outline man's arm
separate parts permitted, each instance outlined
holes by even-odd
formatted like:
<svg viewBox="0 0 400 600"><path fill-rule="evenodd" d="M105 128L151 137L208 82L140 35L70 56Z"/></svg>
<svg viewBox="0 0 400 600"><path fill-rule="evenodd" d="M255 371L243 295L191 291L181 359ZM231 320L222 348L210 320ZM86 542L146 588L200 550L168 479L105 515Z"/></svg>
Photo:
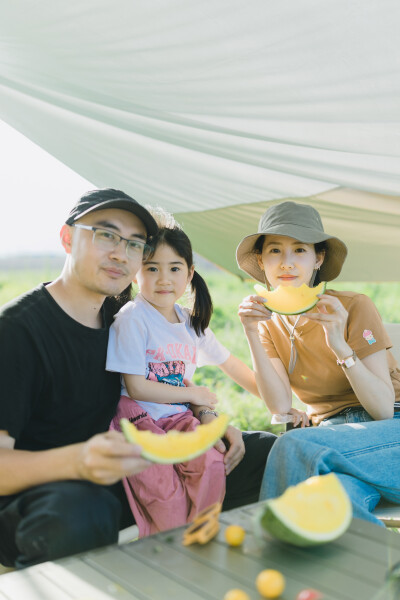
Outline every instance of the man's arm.
<svg viewBox="0 0 400 600"><path fill-rule="evenodd" d="M120 432L112 431L96 435L85 442L54 449L34 452L21 450L15 450L9 447L13 440L4 430L0 435L0 495L7 495L14 494L34 486L53 481L70 480L87 480L98 484L111 485L124 477L138 473L152 464L140 456L142 450L139 446L128 443Z"/></svg>

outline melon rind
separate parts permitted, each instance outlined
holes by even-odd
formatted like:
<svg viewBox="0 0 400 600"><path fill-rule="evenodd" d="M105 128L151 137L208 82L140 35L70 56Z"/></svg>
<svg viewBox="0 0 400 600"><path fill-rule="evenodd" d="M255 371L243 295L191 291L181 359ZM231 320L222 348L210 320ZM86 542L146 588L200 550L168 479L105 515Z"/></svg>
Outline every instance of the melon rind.
<svg viewBox="0 0 400 600"><path fill-rule="evenodd" d="M142 446L141 456L153 462L161 464L173 464L186 462L199 456L212 447L224 434L227 428L229 420L229 415L222 414L208 424L202 425L198 425L194 431L185 432L171 431L164 435L151 432L138 430L128 419L124 418L120 420L121 429L128 442ZM171 444L175 445L175 451L173 456L168 456L171 452Z"/></svg>
<svg viewBox="0 0 400 600"><path fill-rule="evenodd" d="M317 287L311 288L305 284L298 287L281 285L272 291L269 291L258 283L254 287L258 295L266 299L265 305L267 309L278 314L289 315L297 315L311 310L317 303L319 299L316 295L325 293L327 282L321 282ZM282 298L286 298L289 293L292 297L291 299L294 303L292 309L288 310L282 307ZM301 297L305 294L305 298ZM297 299L297 306L295 303Z"/></svg>
<svg viewBox="0 0 400 600"><path fill-rule="evenodd" d="M319 532L306 530L298 526L280 513L279 506L279 498L266 500L260 509L255 515L253 523L256 536L268 539L268 534L273 537L285 542L296 546L303 547L319 545L333 541L342 535L348 528L351 522L352 516L352 506L347 494L339 481L339 485L343 492L342 500L346 503L346 510L345 517L340 525L335 530L327 532Z"/></svg>

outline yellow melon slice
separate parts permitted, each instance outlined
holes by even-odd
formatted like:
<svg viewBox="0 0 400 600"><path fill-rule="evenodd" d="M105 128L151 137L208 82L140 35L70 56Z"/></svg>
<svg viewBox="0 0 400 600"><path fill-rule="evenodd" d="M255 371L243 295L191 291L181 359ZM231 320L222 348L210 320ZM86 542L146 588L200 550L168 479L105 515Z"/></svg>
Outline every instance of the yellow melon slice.
<svg viewBox="0 0 400 600"><path fill-rule="evenodd" d="M309 546L325 543L335 539L344 533L350 524L352 516L352 508L350 500L344 488L335 474L331 473L326 475L312 477L297 485L289 487L280 497L266 501L255 519L255 531L262 534L268 532L274 537L298 546Z"/></svg>
<svg viewBox="0 0 400 600"><path fill-rule="evenodd" d="M142 447L142 456L147 459L153 462L167 464L182 463L195 458L205 452L215 444L223 435L227 428L229 420L229 415L222 414L209 423L204 425L199 425L194 431L186 432L182 432L171 430L166 435L158 434L148 431L140 431L125 418L120 420L120 426L127 440Z"/></svg>
<svg viewBox="0 0 400 600"><path fill-rule="evenodd" d="M254 287L258 295L266 299L265 306L272 312L287 315L293 315L302 313L312 309L320 299L316 296L325 292L326 286L326 282L321 282L318 286L311 288L305 284L298 287L280 285L271 292L257 283Z"/></svg>

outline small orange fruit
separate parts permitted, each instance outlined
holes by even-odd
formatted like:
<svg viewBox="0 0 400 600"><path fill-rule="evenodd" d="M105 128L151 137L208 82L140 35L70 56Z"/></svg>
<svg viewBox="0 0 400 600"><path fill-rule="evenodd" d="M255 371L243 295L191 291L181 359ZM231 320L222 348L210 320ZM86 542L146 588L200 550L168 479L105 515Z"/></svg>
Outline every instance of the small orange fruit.
<svg viewBox="0 0 400 600"><path fill-rule="evenodd" d="M243 543L246 533L242 527L238 525L229 525L225 531L225 538L227 542L230 546L239 546Z"/></svg>
<svg viewBox="0 0 400 600"><path fill-rule="evenodd" d="M272 569L266 569L259 573L256 579L256 586L259 593L264 597L270 599L278 598L283 593L285 586L285 580L283 575L279 571Z"/></svg>
<svg viewBox="0 0 400 600"><path fill-rule="evenodd" d="M224 596L224 600L250 600L250 598L248 594L242 590L237 588L235 589L229 590Z"/></svg>

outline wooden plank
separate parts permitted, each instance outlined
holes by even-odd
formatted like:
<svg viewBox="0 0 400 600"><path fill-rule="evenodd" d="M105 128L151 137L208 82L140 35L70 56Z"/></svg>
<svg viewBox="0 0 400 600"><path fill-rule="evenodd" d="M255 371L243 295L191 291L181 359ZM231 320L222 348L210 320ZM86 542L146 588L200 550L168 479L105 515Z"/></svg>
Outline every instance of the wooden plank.
<svg viewBox="0 0 400 600"><path fill-rule="evenodd" d="M276 568L285 575L287 586L281 600L293 600L301 589L313 586L323 592L325 600L386 599L385 576L388 569L396 562L400 561L400 536L368 523L354 520L349 530L335 542L313 548L297 548L274 540L262 541L254 537L252 522L258 504L221 514L221 531L215 539L205 546L197 545L186 547L182 545L183 528L159 534L133 543L105 548L0 576L0 600L170 600L221 600L228 590L237 587L246 591L252 600L260 600L255 588L255 577L264 568ZM224 539L224 530L229 523L241 524L247 532L244 544L238 548L229 548Z"/></svg>
<svg viewBox="0 0 400 600"><path fill-rule="evenodd" d="M56 562L48 562L4 576L0 582L0 593L4 593L7 600L69 600L73 599L86 600L143 600L140 596L130 593L111 579L86 565L82 556L63 559Z"/></svg>
<svg viewBox="0 0 400 600"><path fill-rule="evenodd" d="M201 600L205 597L197 593L190 588L181 584L174 578L172 570L164 575L159 564L164 561L164 550L155 538L148 538L147 543L150 547L149 553L153 560L145 560L141 549L134 557L121 548L110 547L92 553L84 558L85 564L92 567L128 590L133 591L142 598L148 600L164 600L168 598L192 600ZM180 563L173 565L173 569L180 570L184 566ZM142 547L143 541L138 547Z"/></svg>
<svg viewBox="0 0 400 600"><path fill-rule="evenodd" d="M299 591L306 587L310 587L310 579L304 569L289 570L282 560L278 563L265 562L261 553L259 561L254 553L228 547L225 543L221 544L214 541L205 546L195 545L188 547L182 547L180 540L180 536L172 542L163 540L161 534L158 536L158 543L163 545L163 560L157 566L154 560L154 556L150 544L130 545L121 548L135 558L139 555L164 574L173 573L178 579L181 584L201 594L203 598L220 600L229 589L237 587L245 590L250 596L258 599L259 595L255 591L255 579L259 572L266 568L277 568L283 572L286 578L288 598L294 598ZM354 600L354 592L338 595L336 581L334 587L320 586L327 599L345 600ZM311 581L315 584L315 570ZM177 564L181 565L179 571L175 568ZM371 597L374 590L368 589ZM306 569L311 570L310 561Z"/></svg>
<svg viewBox="0 0 400 600"><path fill-rule="evenodd" d="M353 520L350 531L333 543L313 548L297 548L272 540L265 546L263 557L268 559L269 563L279 570L279 565L301 570L306 573L308 561L313 561L314 565L318 562L318 581L323 581L324 585L335 586L340 579L343 594L347 594L356 587L360 598L362 593L368 594L384 585L386 575L388 571L400 558L400 536L373 524L357 520ZM251 539L252 521L257 506L253 505L231 513L223 513L221 519L223 521L222 532L230 521L243 526L248 531L247 538L249 544ZM292 557L295 561L294 566L289 564ZM312 576L315 578L315 568ZM215 561L219 559L214 556Z"/></svg>

